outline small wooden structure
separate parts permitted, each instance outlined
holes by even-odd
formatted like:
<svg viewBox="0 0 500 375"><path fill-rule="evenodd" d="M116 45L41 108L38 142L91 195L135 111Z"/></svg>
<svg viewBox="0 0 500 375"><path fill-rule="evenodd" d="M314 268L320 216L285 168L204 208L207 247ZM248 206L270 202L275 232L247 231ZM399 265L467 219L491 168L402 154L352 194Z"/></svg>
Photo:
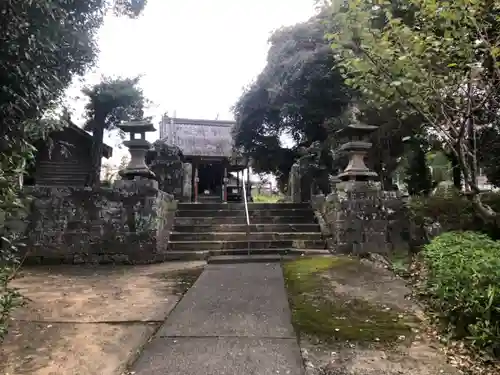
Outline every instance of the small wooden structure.
<svg viewBox="0 0 500 375"><path fill-rule="evenodd" d="M190 193L186 200L197 202L202 201L228 202L228 200L237 201L242 199L242 186L239 186L240 176L244 170L248 168L248 162L233 149L232 132L235 122L231 121L190 119L182 118L171 118L163 115L160 125L160 140L170 146L176 146L182 151L183 161L186 165L184 176L186 189L183 190ZM238 182L237 186L230 186L228 177L230 172L236 172ZM250 192L250 187L246 190Z"/></svg>
<svg viewBox="0 0 500 375"><path fill-rule="evenodd" d="M84 187L92 168L91 157L93 136L74 124L71 124L61 130L51 133L49 137L50 141L39 141L34 145L37 149L34 162L28 171L28 175L23 178L23 185L56 186ZM109 145L104 145L103 150L103 157L108 158L112 156L112 149Z"/></svg>

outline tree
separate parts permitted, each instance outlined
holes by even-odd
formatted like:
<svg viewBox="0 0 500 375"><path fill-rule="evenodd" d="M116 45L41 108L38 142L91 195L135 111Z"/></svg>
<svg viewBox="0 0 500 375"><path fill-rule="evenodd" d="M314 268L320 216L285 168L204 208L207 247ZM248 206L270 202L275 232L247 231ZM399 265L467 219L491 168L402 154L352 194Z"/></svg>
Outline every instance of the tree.
<svg viewBox="0 0 500 375"><path fill-rule="evenodd" d="M2 20L0 27L0 64L1 70L0 103L0 183L0 341L4 335L10 311L20 303L19 294L8 286L20 265L15 252L20 243L20 239L17 233L8 226L11 221L24 215L24 201L20 193L18 184L14 183L24 171L33 155L33 142L47 134L53 121L39 121L48 110L54 107L75 75L82 75L94 62L98 52L95 43L96 33L107 10L113 10L118 14L136 17L144 7L146 0L90 0L86 1L74 0L38 1L26 0L0 1L0 13Z"/></svg>
<svg viewBox="0 0 500 375"><path fill-rule="evenodd" d="M431 172L427 164L426 155L426 151L421 143L414 142L412 145L412 151L409 156L409 163L405 173L407 177L403 180L407 186L408 192L411 195L422 195L426 196L430 194L433 184Z"/></svg>
<svg viewBox="0 0 500 375"><path fill-rule="evenodd" d="M440 151L430 151L427 155L426 159L428 164L431 169L432 175L432 179L436 185L442 182L452 180L452 165L448 157L444 152Z"/></svg>
<svg viewBox="0 0 500 375"><path fill-rule="evenodd" d="M333 54L323 37L329 25L324 22L326 14L320 14L303 23L280 29L271 36L269 41L271 45L268 54L266 66L255 82L246 89L234 107L234 111L237 122L235 134L235 144L251 156L257 172L274 173L282 182L288 179L288 171L300 155L299 148L309 146L316 141L324 141L328 136L328 130L325 121L340 116L350 101L350 91L343 83L343 79L339 71L335 69L336 63ZM297 145L289 149L280 144L280 136L286 132Z"/></svg>
<svg viewBox="0 0 500 375"><path fill-rule="evenodd" d="M288 179L288 173L294 162L305 155L300 150L304 148L312 153L310 159L311 172L323 192L328 193L328 175L337 171L341 166L342 160L331 160L331 150L339 146L335 132L350 123L351 119L344 116L348 107L361 93L345 84L337 51L333 50L323 34L336 27L336 22L328 22L328 12L324 11L306 22L279 30L271 36L267 65L257 79L242 95L234 108L237 121L235 144L243 149L252 157L256 171L275 174L281 187ZM373 144L369 157L373 168L379 175L386 189L392 186L392 175L404 150L401 139L419 131L423 119L416 115L401 119L395 116L400 106L396 104L381 106L367 106L360 100L357 105L362 113L360 120L371 125L378 126L378 130L370 137ZM290 134L296 145L287 149L280 144L280 136L285 133Z"/></svg>
<svg viewBox="0 0 500 375"><path fill-rule="evenodd" d="M85 95L90 99L85 108L87 120L84 127L85 130L92 131L93 135L92 160L92 168L87 183L88 186L94 186L99 185L102 156L104 131L108 131L114 129L119 124L124 121L143 119L146 100L141 89L138 87L139 81L139 77L134 78L105 78L99 83L91 87L87 87L82 90Z"/></svg>
<svg viewBox="0 0 500 375"><path fill-rule="evenodd" d="M95 0L81 1L77 0L39 1L18 0L14 1L1 1L0 12L3 21L0 27L0 42L2 46L0 53L0 61L2 73L2 85L0 85L0 115L2 122L0 129L0 139L4 140L0 146L0 152L9 149L9 143L4 139L4 135L17 136L22 132L22 126L25 120L37 118L52 104L61 97L75 75L82 75L94 62L97 56L96 33L103 21L104 15L109 10L132 17L137 17L144 7L147 0Z"/></svg>
<svg viewBox="0 0 500 375"><path fill-rule="evenodd" d="M468 194L477 212L485 220L499 222L498 214L482 202L477 180L477 164L475 148L472 141L479 129L492 126L497 116L499 106L498 97L500 77L498 60L500 40L496 27L500 1L479 0L475 1L463 0L449 1L427 0L409 0L398 3L411 7L414 15L412 22L407 22L396 15L390 0L376 7L371 0L350 0L334 12L333 17L341 26L338 32L327 35L333 40L332 47L341 54L346 82L363 94L364 99L373 106L383 106L396 102L401 106L398 114L400 118L418 114L423 118L425 127L438 137L457 159ZM381 24L373 21L384 20Z"/></svg>

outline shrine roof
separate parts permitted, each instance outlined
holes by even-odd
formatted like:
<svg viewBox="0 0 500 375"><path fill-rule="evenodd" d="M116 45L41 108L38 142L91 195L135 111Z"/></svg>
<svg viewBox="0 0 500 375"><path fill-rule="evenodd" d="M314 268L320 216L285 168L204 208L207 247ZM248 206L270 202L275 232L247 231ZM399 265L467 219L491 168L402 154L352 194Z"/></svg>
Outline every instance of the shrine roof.
<svg viewBox="0 0 500 375"><path fill-rule="evenodd" d="M162 122L167 129L164 140L167 144L179 147L185 156L230 157L232 153L233 138L232 137L232 130L236 122L234 121L193 119L181 118L171 118L165 117Z"/></svg>

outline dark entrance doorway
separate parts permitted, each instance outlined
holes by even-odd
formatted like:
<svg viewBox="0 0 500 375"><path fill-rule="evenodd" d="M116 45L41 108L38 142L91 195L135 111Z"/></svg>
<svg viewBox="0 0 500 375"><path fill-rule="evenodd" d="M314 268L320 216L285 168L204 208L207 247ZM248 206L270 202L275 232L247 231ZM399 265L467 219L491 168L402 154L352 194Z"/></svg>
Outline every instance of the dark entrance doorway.
<svg viewBox="0 0 500 375"><path fill-rule="evenodd" d="M207 195L214 196L218 196L222 197L222 188L224 168L221 163L203 163L198 166L198 179L199 177L198 188L199 196ZM205 193L208 191L208 194Z"/></svg>

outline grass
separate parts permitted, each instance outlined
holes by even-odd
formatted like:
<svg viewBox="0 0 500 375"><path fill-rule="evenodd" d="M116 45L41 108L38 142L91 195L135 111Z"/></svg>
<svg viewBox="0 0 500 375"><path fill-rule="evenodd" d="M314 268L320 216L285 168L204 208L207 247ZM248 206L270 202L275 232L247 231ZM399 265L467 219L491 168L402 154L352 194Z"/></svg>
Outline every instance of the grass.
<svg viewBox="0 0 500 375"><path fill-rule="evenodd" d="M385 310L379 306L375 306L364 300L336 294L322 274L326 272L351 268L360 263L356 260L346 257L311 257L292 261L284 264L284 275L292 312L293 325L298 333L318 338L323 343L342 341L363 344L383 343L388 344L411 336L411 328L405 318L400 318L400 312L393 310Z"/></svg>
<svg viewBox="0 0 500 375"><path fill-rule="evenodd" d="M409 271L412 261L412 256L409 250L396 250L388 254L388 259L391 263L392 270L400 276L405 277L409 277Z"/></svg>

